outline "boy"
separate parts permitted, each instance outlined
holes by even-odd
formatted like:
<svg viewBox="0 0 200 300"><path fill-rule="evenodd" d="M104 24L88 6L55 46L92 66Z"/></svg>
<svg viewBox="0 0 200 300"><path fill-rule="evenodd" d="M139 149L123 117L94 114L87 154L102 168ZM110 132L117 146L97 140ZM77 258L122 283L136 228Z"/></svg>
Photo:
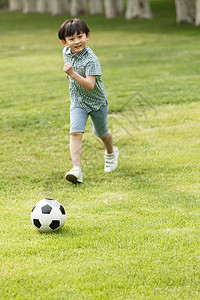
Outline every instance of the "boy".
<svg viewBox="0 0 200 300"><path fill-rule="evenodd" d="M81 168L82 143L82 139L86 124L89 114L92 120L94 132L103 142L106 148L105 157L105 172L110 172L116 169L118 161L118 148L113 146L112 135L108 131L107 119L108 109L108 105L105 91L103 83L101 79L101 67L98 59L91 49L85 45L90 37L90 31L88 26L82 19L71 19L64 22L61 26L58 32L58 37L66 47L63 50L63 55L65 63L63 69L69 79L71 104L70 111L70 150L73 167L65 176L67 180L73 183L83 183Z"/></svg>

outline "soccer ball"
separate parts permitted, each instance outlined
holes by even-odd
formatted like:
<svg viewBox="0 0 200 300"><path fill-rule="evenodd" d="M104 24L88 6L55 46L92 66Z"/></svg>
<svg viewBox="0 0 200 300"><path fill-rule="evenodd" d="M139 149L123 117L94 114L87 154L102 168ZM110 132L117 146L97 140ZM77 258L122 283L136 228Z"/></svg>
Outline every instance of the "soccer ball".
<svg viewBox="0 0 200 300"><path fill-rule="evenodd" d="M33 207L31 214L31 219L34 226L41 232L49 232L56 231L60 229L64 226L66 218L65 210L63 206L57 201L52 199L44 199L40 201Z"/></svg>

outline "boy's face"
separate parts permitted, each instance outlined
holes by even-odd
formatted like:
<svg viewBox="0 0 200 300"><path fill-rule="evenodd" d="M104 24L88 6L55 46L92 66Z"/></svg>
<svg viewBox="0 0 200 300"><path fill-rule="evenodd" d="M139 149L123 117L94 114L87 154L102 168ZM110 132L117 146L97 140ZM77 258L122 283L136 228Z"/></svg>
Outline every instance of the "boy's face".
<svg viewBox="0 0 200 300"><path fill-rule="evenodd" d="M65 42L63 39L62 41L64 45L68 46L71 50L71 52L75 54L80 52L85 48L86 44L90 37L90 32L86 37L86 34L81 32L80 34L77 34L77 32L75 32L74 35L65 37Z"/></svg>

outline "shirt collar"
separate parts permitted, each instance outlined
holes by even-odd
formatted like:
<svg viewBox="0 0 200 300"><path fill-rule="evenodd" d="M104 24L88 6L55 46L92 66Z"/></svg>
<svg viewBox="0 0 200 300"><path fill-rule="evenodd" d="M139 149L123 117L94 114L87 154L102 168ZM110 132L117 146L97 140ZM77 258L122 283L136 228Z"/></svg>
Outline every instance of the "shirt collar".
<svg viewBox="0 0 200 300"><path fill-rule="evenodd" d="M87 45L81 52L74 54L72 53L70 48L68 47L67 46L66 53L66 54L72 56L70 57L81 59L87 51Z"/></svg>

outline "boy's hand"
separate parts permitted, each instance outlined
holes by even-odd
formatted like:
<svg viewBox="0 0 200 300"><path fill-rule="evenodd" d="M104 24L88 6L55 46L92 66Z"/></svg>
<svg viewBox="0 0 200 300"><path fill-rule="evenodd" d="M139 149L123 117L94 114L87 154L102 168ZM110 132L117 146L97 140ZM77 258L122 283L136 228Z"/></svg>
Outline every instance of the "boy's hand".
<svg viewBox="0 0 200 300"><path fill-rule="evenodd" d="M83 77L76 72L74 70L71 64L69 63L65 63L63 67L63 71L66 73L67 77L68 75L73 79L82 87L88 90L88 91L92 91L94 88L96 80L96 76L94 75L88 75L85 77Z"/></svg>
<svg viewBox="0 0 200 300"><path fill-rule="evenodd" d="M65 63L65 65L63 67L63 71L67 74L69 75L73 73L74 71L72 65L69 63Z"/></svg>

